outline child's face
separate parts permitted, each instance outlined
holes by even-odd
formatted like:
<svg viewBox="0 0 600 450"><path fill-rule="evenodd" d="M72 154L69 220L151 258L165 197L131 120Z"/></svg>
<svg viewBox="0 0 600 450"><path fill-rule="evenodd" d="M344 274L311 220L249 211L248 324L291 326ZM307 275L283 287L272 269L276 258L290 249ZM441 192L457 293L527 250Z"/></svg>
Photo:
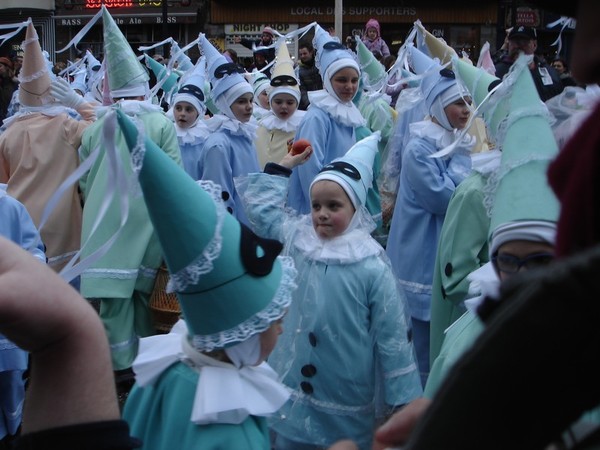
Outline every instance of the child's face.
<svg viewBox="0 0 600 450"><path fill-rule="evenodd" d="M546 266L551 263L554 258L554 246L548 243L523 240L513 240L505 243L500 246L495 257L494 267L500 279L503 281L513 276L518 272ZM519 260L522 265L518 268ZM526 258L527 262L523 262Z"/></svg>
<svg viewBox="0 0 600 450"><path fill-rule="evenodd" d="M258 102L260 106L267 110L271 108L270 107L268 96L266 89L263 89L258 95Z"/></svg>
<svg viewBox="0 0 600 450"><path fill-rule="evenodd" d="M192 126L195 122L199 114L197 110L190 102L181 101L175 104L173 114L175 119L175 123L181 128L188 128Z"/></svg>
<svg viewBox="0 0 600 450"><path fill-rule="evenodd" d="M367 36L370 41L374 40L378 37L378 33L376 29L372 27L367 30Z"/></svg>
<svg viewBox="0 0 600 450"><path fill-rule="evenodd" d="M283 331L283 318L281 318L271 323L271 326L266 330L260 334L260 348L261 346L259 364L266 360L275 347L279 336Z"/></svg>
<svg viewBox="0 0 600 450"><path fill-rule="evenodd" d="M470 98L459 99L445 107L444 110L450 124L454 128L459 129L463 129L466 125L469 119L470 113Z"/></svg>
<svg viewBox="0 0 600 450"><path fill-rule="evenodd" d="M330 239L339 236L346 230L350 223L355 212L354 206L346 193L340 185L330 180L322 180L317 182L312 186L311 193L311 213L313 226L318 236L323 239Z"/></svg>
<svg viewBox="0 0 600 450"><path fill-rule="evenodd" d="M354 97L358 89L359 83L359 74L353 67L347 67L341 69L334 74L331 79L331 84L334 91L338 97L342 102L350 102Z"/></svg>
<svg viewBox="0 0 600 450"><path fill-rule="evenodd" d="M295 97L294 98L291 94L283 93L274 96L271 102L271 108L276 117L282 120L287 120L293 115L297 108L298 104Z"/></svg>
<svg viewBox="0 0 600 450"><path fill-rule="evenodd" d="M246 93L239 97L232 103L230 107L233 113L237 120L244 123L248 122L251 119L253 110L253 93Z"/></svg>

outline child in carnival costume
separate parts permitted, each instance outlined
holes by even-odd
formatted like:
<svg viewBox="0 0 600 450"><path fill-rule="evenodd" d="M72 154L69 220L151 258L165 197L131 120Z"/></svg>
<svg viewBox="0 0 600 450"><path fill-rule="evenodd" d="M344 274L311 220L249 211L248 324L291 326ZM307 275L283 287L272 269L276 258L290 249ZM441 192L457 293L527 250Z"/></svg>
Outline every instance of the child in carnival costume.
<svg viewBox="0 0 600 450"><path fill-rule="evenodd" d="M211 134L203 144L200 179L212 181L223 189L223 198L228 211L243 223L247 222L241 201L234 186L234 177L240 176L259 171L259 167L255 145L257 123L253 117L253 89L243 76L243 68L236 64L227 62L226 58L210 43L204 34L200 34L199 45L206 58L208 73L212 85L211 96L220 113L215 115L206 122Z"/></svg>
<svg viewBox="0 0 600 450"><path fill-rule="evenodd" d="M220 188L211 182L195 182L148 139L142 140L134 123L118 110L116 119L125 134L134 161L139 161L139 181L171 275L169 288L175 292L180 302L184 320L180 320L167 335L157 335L142 340L140 352L134 364L136 384L128 398L123 413L131 428L131 433L143 440L145 450L169 448L175 441L179 449L270 449L269 436L265 417L277 410L289 397L289 391L278 382L277 375L264 361L274 347L281 330L281 322L290 304L294 287L295 270L290 258L277 256L283 247L279 242L260 238L232 217L224 208Z"/></svg>
<svg viewBox="0 0 600 450"><path fill-rule="evenodd" d="M203 90L205 82L205 70L206 60L202 56L190 72L184 75L179 89L172 99L172 107L167 113L167 117L171 117L174 121L184 169L194 180L198 180L202 172L201 161L201 152L205 141L210 133L203 118L206 112L205 97Z"/></svg>
<svg viewBox="0 0 600 450"><path fill-rule="evenodd" d="M246 79L252 86L254 96L253 100L254 102L253 115L256 120L260 120L270 112L270 104L267 90L270 85L270 79L262 72L254 71L245 75Z"/></svg>
<svg viewBox="0 0 600 450"><path fill-rule="evenodd" d="M360 67L353 54L318 25L315 29L314 46L317 52L316 64L323 79L324 89L309 92L310 107L300 124L294 140L305 139L309 141L313 149L313 155L307 163L298 167L291 175L288 197L288 206L303 214L310 212L310 184L323 166L336 158L344 155L356 142L356 128L365 125L365 120L352 100L357 95L360 76Z"/></svg>
<svg viewBox="0 0 600 450"><path fill-rule="evenodd" d="M441 65L412 46L408 46L413 69L423 77L420 86L431 118L410 124L410 138L402 155L402 166L397 197L386 249L396 276L406 292L412 318L416 350L423 383L425 385L429 364L431 288L436 253L439 236L449 201L456 187L471 171L470 152L474 139L465 138L456 144L456 130L466 127L470 114L469 99L458 86L451 70L443 69ZM434 158L430 156L451 145L455 145L452 155L445 158Z"/></svg>
<svg viewBox="0 0 600 450"><path fill-rule="evenodd" d="M312 214L299 216L284 208L289 174L301 155L309 156L310 147L300 155L284 157L280 165L269 163L265 173L250 174L245 180L238 180L252 225L258 234L283 240L286 254L293 258L298 272L298 288L286 320L288 324L269 362L292 391L292 396L270 423L276 434L275 449L324 448L343 438L353 438L363 450L369 448L377 417L420 396L422 391L415 359L405 297L395 281L391 267L382 247L370 236L375 224L364 205L372 179L373 166L379 135L377 133L357 143L345 156L323 167L311 185Z"/></svg>
<svg viewBox="0 0 600 450"><path fill-rule="evenodd" d="M161 251L143 199L131 192L127 193L128 202L126 223L121 226L121 202L115 198L111 200L105 215L94 232L95 225L106 202L106 192L112 180L110 176L111 165L107 155L107 146L103 134L105 115L115 108L121 110L146 128L148 137L159 145L177 163L181 162L175 127L158 105L154 105L145 97L149 91L147 71L140 63L107 9L103 7L103 17L106 69L111 97L118 102L111 106L98 110L99 119L84 133L80 150L81 163L86 162L96 148L103 150L90 168L80 179L80 187L85 201L83 219L82 243L86 243L82 250L82 258L92 255L119 231L118 238L105 254L95 261L82 273L81 292L86 299L100 299L100 315L105 326L110 344L115 371L125 371L121 375L132 376L131 365L137 353L139 338L156 333L148 305L158 268L162 261ZM124 158L128 153L123 134L117 130L113 133L116 151Z"/></svg>
<svg viewBox="0 0 600 450"><path fill-rule="evenodd" d="M7 130L0 136L0 182L7 184L7 193L24 204L37 227L41 224L46 205L62 183L77 169L78 163L77 151L85 129L91 125L96 118L93 106L85 101L72 89L67 81L52 74L43 55L38 36L33 24L29 21L24 42L23 66L20 72L20 86L17 92L21 106L19 112L4 121ZM61 197L40 232L45 245L50 267L58 273L79 249L82 223L82 207L77 187L74 183ZM81 114L82 120L77 120L69 116L71 109Z"/></svg>
<svg viewBox="0 0 600 450"><path fill-rule="evenodd" d="M279 161L288 153L289 143L293 139L301 120L306 112L298 110L300 95L299 83L294 70L293 62L290 57L286 42L283 38L278 48L276 60L273 66L268 95L270 110L259 122L256 144L260 167L264 167L268 161Z"/></svg>

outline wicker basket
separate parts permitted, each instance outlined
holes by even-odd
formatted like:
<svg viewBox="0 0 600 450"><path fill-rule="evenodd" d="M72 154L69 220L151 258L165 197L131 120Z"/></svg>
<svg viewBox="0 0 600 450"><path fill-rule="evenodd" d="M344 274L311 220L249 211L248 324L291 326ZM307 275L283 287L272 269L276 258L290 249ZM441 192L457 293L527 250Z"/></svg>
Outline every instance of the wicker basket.
<svg viewBox="0 0 600 450"><path fill-rule="evenodd" d="M166 293L166 287L169 280L169 272L164 264L159 267L153 290L150 298L149 307L152 313L155 327L160 333L168 333L179 318L181 314L181 308L175 293Z"/></svg>

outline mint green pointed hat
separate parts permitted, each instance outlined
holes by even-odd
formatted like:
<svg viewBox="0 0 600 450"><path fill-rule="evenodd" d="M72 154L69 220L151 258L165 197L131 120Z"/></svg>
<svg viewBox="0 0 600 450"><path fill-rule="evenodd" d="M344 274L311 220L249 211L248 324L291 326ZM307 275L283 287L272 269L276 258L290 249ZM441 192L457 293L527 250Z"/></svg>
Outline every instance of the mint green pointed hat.
<svg viewBox="0 0 600 450"><path fill-rule="evenodd" d="M167 67L154 59L147 54L144 54L146 66L150 68L154 74L157 80L157 84L162 82L161 89L168 95L172 93L176 90L178 81L180 77L178 73L174 71L168 73Z"/></svg>
<svg viewBox="0 0 600 450"><path fill-rule="evenodd" d="M356 39L356 50L360 66L362 72L361 75L364 82L364 88L371 91L380 90L384 85L387 78L387 74L384 66L378 61L370 50L366 46L361 39Z"/></svg>
<svg viewBox="0 0 600 450"><path fill-rule="evenodd" d="M273 321L282 317L290 303L294 287L295 270L291 258L277 256L283 246L278 242L259 238L227 212L221 200L221 187L210 182L199 185L155 144L148 138L140 139L138 127L118 108L117 119L129 147L150 217L163 250L163 255L171 276L168 288L177 294L194 347L202 352L233 345L267 329Z"/></svg>
<svg viewBox="0 0 600 450"><path fill-rule="evenodd" d="M480 108L479 110L487 125L491 137L496 140L500 125L506 117L508 113L508 102L504 93L501 89L491 94L489 93L501 83L500 79L490 74L486 71L471 64L455 56L452 60L453 68L458 81L469 91L476 107Z"/></svg>
<svg viewBox="0 0 600 450"><path fill-rule="evenodd" d="M148 91L148 84L149 76L147 71L138 60L133 50L123 34L120 30L106 7L102 5L104 52L111 96L115 98L147 95Z"/></svg>
<svg viewBox="0 0 600 450"><path fill-rule="evenodd" d="M547 170L549 163L558 155L558 147L549 122L549 116L546 108L539 96L528 66L529 58L523 54L513 65L507 77L511 90L508 99L509 112L504 123L504 136L500 136L499 142L502 149L501 163L492 211L490 229L490 250L492 254L503 243L514 238L516 229L535 228L528 223L534 223L548 230L548 234L552 235L555 229L559 211L559 203L547 181Z"/></svg>

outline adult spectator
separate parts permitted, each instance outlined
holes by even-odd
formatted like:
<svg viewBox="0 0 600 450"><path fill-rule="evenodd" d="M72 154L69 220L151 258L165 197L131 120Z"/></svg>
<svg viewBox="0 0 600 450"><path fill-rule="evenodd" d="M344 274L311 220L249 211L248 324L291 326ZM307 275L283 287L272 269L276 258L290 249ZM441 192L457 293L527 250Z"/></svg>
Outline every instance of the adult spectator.
<svg viewBox="0 0 600 450"><path fill-rule="evenodd" d="M522 26L512 28L508 35L508 52L496 65L496 76L501 79L505 76L521 51L527 55L533 55L533 59L529 66L539 95L543 102L559 94L563 91L564 87L556 70L547 64L536 55L534 53L537 48L537 33L535 28Z"/></svg>
<svg viewBox="0 0 600 450"><path fill-rule="evenodd" d="M299 52L298 54L300 61L298 65L298 76L300 83L301 98L298 109L305 110L309 107L308 91L313 91L323 89L323 84L321 76L318 69L315 64L315 53L314 48L310 42L301 42L299 45Z"/></svg>
<svg viewBox="0 0 600 450"><path fill-rule="evenodd" d="M569 71L568 66L565 60L561 58L557 58L552 61L552 66L557 72L564 87L571 86L577 86L577 84L571 75Z"/></svg>
<svg viewBox="0 0 600 450"><path fill-rule="evenodd" d="M261 38L256 40L248 39L237 36L234 38L234 42L238 43L251 50L256 54L254 47L267 47L273 45L274 32L271 27L266 26L262 31ZM275 59L275 47L263 50L267 64Z"/></svg>
<svg viewBox="0 0 600 450"><path fill-rule="evenodd" d="M14 91L17 89L18 85L13 79L14 75L13 68L14 67L12 61L6 57L0 57L0 124L7 116L7 110L11 100Z"/></svg>

